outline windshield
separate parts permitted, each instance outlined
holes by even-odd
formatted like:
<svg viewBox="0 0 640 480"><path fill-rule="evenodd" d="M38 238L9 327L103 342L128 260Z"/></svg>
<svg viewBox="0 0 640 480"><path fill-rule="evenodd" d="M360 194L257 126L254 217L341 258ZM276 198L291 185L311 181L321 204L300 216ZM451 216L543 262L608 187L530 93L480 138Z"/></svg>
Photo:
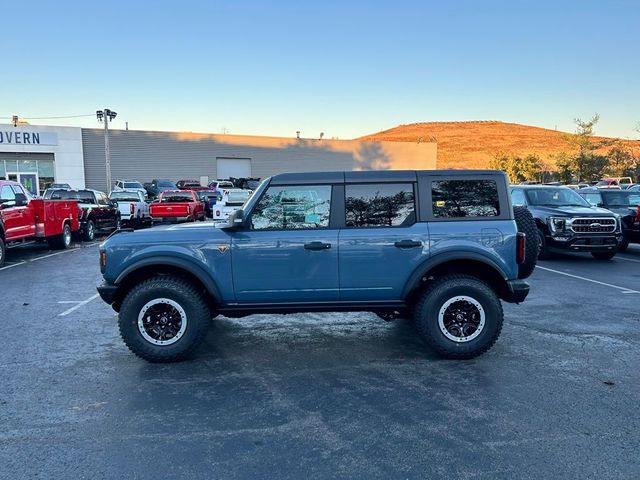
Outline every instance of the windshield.
<svg viewBox="0 0 640 480"><path fill-rule="evenodd" d="M127 188L138 189L145 188L138 182L125 182L124 184L124 188Z"/></svg>
<svg viewBox="0 0 640 480"><path fill-rule="evenodd" d="M215 192L211 191L200 191L196 193L196 194L199 199L205 199L216 198L217 196Z"/></svg>
<svg viewBox="0 0 640 480"><path fill-rule="evenodd" d="M158 187L169 189L173 189L177 188L175 184L169 181L159 181L158 183Z"/></svg>
<svg viewBox="0 0 640 480"><path fill-rule="evenodd" d="M136 194L128 192L112 192L110 196L112 200L126 201L133 202L138 202L139 198Z"/></svg>
<svg viewBox="0 0 640 480"><path fill-rule="evenodd" d="M166 203L192 202L193 198L190 194L177 192L171 192L169 193L165 193L162 198L161 202Z"/></svg>
<svg viewBox="0 0 640 480"><path fill-rule="evenodd" d="M540 206L547 206L554 207L569 206L590 207L590 204L575 191L564 187L551 187L549 188L532 188L526 191L527 199L531 205Z"/></svg>
<svg viewBox="0 0 640 480"><path fill-rule="evenodd" d="M257 188L259 185L259 181L257 180L248 180L247 179L246 184L248 188L253 190Z"/></svg>

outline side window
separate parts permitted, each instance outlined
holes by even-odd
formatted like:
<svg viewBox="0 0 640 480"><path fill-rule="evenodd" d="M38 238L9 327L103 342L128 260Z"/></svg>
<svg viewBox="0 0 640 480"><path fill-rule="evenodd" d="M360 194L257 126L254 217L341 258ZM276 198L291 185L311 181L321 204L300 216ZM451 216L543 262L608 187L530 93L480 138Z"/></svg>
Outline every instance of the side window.
<svg viewBox="0 0 640 480"><path fill-rule="evenodd" d="M524 196L524 191L520 190L513 190L511 193L512 204L515 206L522 206L526 205L525 194Z"/></svg>
<svg viewBox="0 0 640 480"><path fill-rule="evenodd" d="M331 193L332 187L328 185L314 186L270 186L256 205L251 215L251 229L256 230L285 229L304 229L325 228L329 226Z"/></svg>
<svg viewBox="0 0 640 480"><path fill-rule="evenodd" d="M21 194L26 196L26 194L24 190L21 186L17 185L13 185L12 187L15 194Z"/></svg>
<svg viewBox="0 0 640 480"><path fill-rule="evenodd" d="M591 206L599 206L602 202L601 198L599 193L588 193L583 195L583 196Z"/></svg>
<svg viewBox="0 0 640 480"><path fill-rule="evenodd" d="M5 201L11 201L15 200L15 194L10 185L4 185L0 191L0 199L1 199Z"/></svg>
<svg viewBox="0 0 640 480"><path fill-rule="evenodd" d="M408 226L415 223L415 206L413 185L409 183L405 184L382 183L380 184L346 184L345 192L346 227L381 227Z"/></svg>
<svg viewBox="0 0 640 480"><path fill-rule="evenodd" d="M498 191L496 182L492 180L444 180L432 182L432 201L433 213L436 218L491 217L500 215L500 205Z"/></svg>

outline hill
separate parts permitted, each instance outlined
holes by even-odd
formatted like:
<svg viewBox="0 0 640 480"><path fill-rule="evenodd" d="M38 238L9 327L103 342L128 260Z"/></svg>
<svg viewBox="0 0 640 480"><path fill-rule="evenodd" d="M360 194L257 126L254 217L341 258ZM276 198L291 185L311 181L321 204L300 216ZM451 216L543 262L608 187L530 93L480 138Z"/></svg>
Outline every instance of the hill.
<svg viewBox="0 0 640 480"><path fill-rule="evenodd" d="M360 138L359 140L398 141L410 142L425 141L438 141L438 168L486 168L490 159L500 152L517 155L536 154L552 168L554 163L550 156L564 151L571 152L570 146L565 139L570 133L526 125L496 121L470 121L466 122L431 122L402 125L377 133ZM636 154L640 156L640 141L624 141ZM604 137L594 137L594 140L615 140Z"/></svg>

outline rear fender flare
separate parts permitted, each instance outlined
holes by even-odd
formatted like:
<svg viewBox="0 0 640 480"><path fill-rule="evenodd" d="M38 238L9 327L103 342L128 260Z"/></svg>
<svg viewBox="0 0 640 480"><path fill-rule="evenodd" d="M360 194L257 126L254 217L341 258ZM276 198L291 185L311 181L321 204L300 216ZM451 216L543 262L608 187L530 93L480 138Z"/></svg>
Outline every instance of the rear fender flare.
<svg viewBox="0 0 640 480"><path fill-rule="evenodd" d="M490 268L502 278L506 285L508 278L502 268L495 262L483 255L478 253L470 252L458 253L460 252L445 252L429 258L419 265L413 272L405 284L402 295L404 299L408 298L412 292L420 286L423 277L435 268L445 263L452 261L469 260L479 262L484 264Z"/></svg>

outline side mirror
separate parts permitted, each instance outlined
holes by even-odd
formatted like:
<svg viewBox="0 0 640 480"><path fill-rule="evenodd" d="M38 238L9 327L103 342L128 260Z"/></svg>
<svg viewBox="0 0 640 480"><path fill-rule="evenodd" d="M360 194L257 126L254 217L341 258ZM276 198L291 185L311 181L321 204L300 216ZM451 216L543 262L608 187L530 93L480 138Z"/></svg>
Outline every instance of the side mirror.
<svg viewBox="0 0 640 480"><path fill-rule="evenodd" d="M24 194L20 193L16 193L15 196L15 206L26 206L28 203L27 198Z"/></svg>
<svg viewBox="0 0 640 480"><path fill-rule="evenodd" d="M219 227L224 230L236 230L241 228L244 222L244 212L241 208L228 217L227 223Z"/></svg>
<svg viewBox="0 0 640 480"><path fill-rule="evenodd" d="M119 206L117 201L111 201L112 207L117 209Z"/></svg>

